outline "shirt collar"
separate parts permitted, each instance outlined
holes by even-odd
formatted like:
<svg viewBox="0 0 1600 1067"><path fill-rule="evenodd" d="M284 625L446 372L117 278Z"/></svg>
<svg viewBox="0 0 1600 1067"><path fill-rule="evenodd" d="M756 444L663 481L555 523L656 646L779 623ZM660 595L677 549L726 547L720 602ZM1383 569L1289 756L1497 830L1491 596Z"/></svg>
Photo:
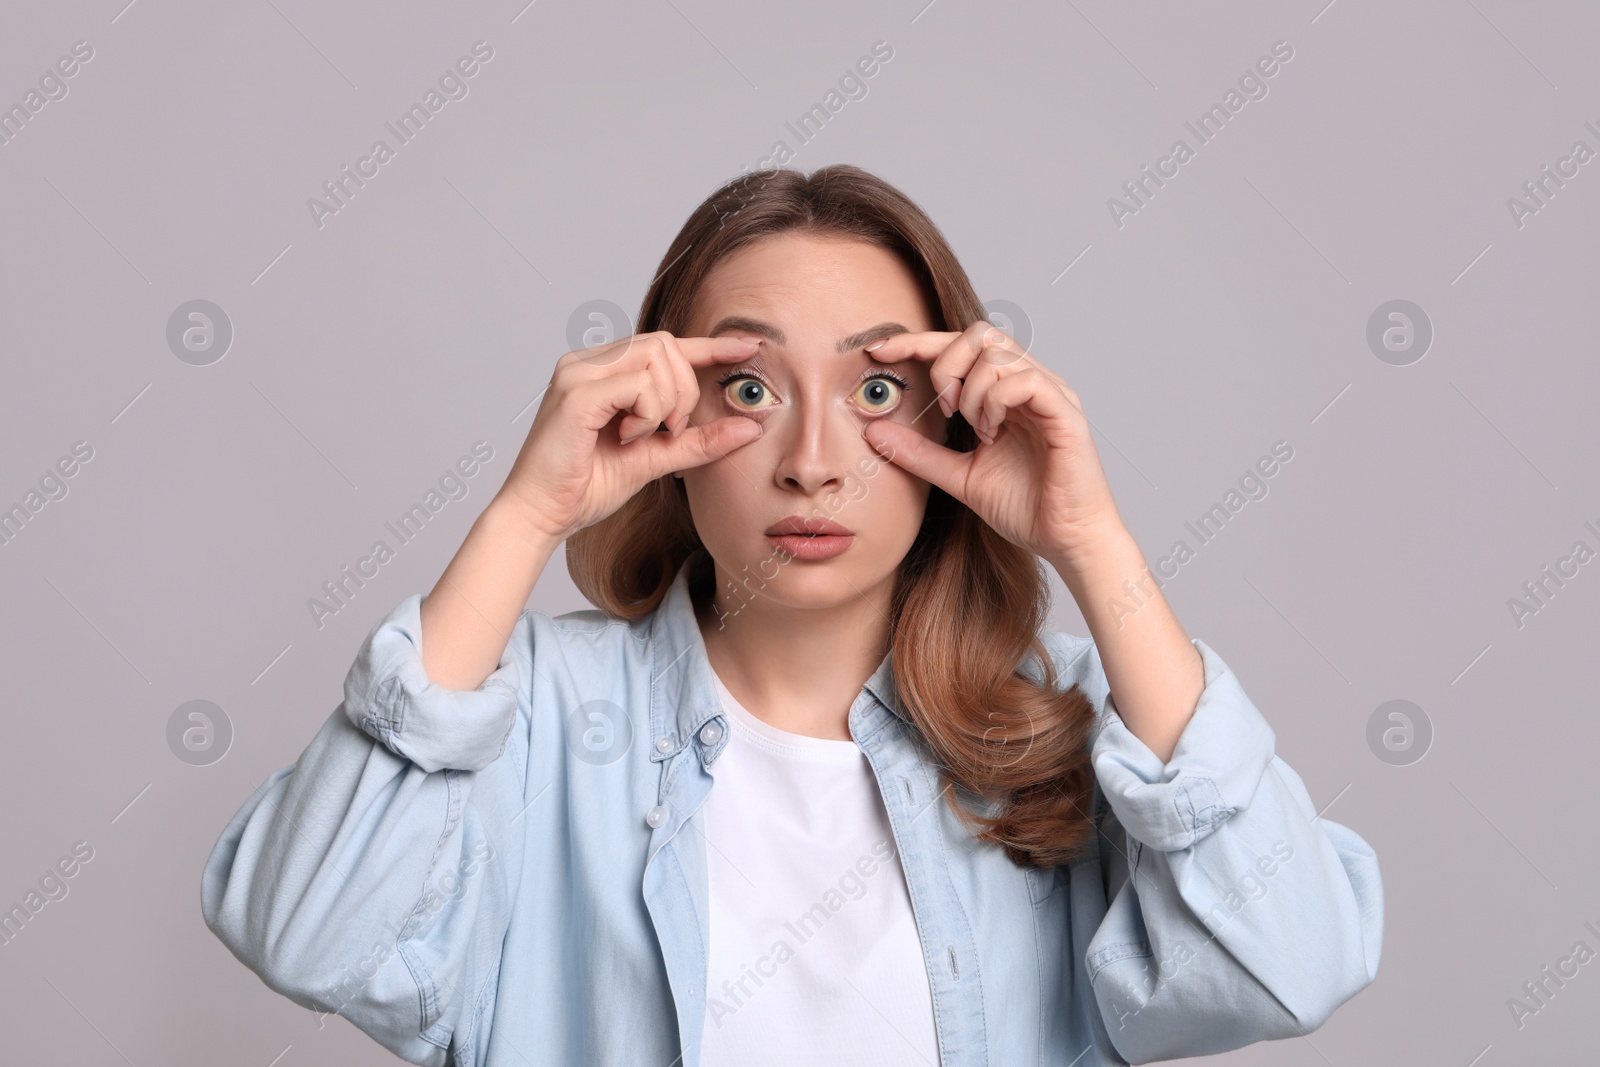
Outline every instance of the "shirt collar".
<svg viewBox="0 0 1600 1067"><path fill-rule="evenodd" d="M723 713L689 588L690 563L682 564L657 610L652 615L652 667L650 691L650 759L658 761L676 754L709 720ZM871 696L905 722L911 721L895 686L891 655L886 655L863 687Z"/></svg>

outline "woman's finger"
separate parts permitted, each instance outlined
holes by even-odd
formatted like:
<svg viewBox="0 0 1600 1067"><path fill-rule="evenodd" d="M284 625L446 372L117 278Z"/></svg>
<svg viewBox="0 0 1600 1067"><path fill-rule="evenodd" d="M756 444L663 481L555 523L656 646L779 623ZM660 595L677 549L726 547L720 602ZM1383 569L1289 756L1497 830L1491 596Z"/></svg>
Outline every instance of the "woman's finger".
<svg viewBox="0 0 1600 1067"><path fill-rule="evenodd" d="M880 455L916 476L938 487L960 501L966 502L966 484L973 453L948 449L909 426L883 419L870 423L864 428L863 437Z"/></svg>
<svg viewBox="0 0 1600 1067"><path fill-rule="evenodd" d="M982 330L978 332L979 355L968 370L955 405L974 430L978 430L984 407L984 399L996 382L1024 371L1037 370L1038 366L1032 359L1022 360L1027 354L999 326L989 326L989 330ZM993 427L984 427L992 439ZM983 323L972 323L979 327Z"/></svg>
<svg viewBox="0 0 1600 1067"><path fill-rule="evenodd" d="M986 320L978 319L961 332L936 331L897 333L866 349L879 362L896 362L910 358L931 362L930 379L941 406L947 416L962 406L965 383L980 360L996 366L1009 365L1028 358L1027 352L1002 330Z"/></svg>
<svg viewBox="0 0 1600 1067"><path fill-rule="evenodd" d="M676 421L668 420L669 430L677 437L687 428L689 417L699 403L700 390L694 367L686 354L681 340L669 334L663 341L666 357L677 385L675 410L677 414ZM757 349L749 345L741 345L753 353Z"/></svg>
<svg viewBox="0 0 1600 1067"><path fill-rule="evenodd" d="M737 362L748 358L760 348L759 339L746 340L746 334L725 334L714 337L680 337L663 332L662 344L676 347L692 368L700 368L721 364Z"/></svg>
<svg viewBox="0 0 1600 1067"><path fill-rule="evenodd" d="M656 392L661 401L662 419L649 428L653 431L658 429L665 424L669 432L674 429L678 410L678 382L671 365L672 359L670 352L664 349L646 364L646 369L650 374Z"/></svg>
<svg viewBox="0 0 1600 1067"><path fill-rule="evenodd" d="M1047 420L1058 420L1077 407L1068 400L1063 384L1037 368L1028 368L1000 379L987 389L974 428L980 437L990 443L1010 411L1022 407Z"/></svg>
<svg viewBox="0 0 1600 1067"><path fill-rule="evenodd" d="M941 408L948 417L958 405L962 383L981 346L975 347L967 332L927 331L899 333L870 345L865 350L874 360L886 363L915 359L930 363L929 373L930 381Z"/></svg>
<svg viewBox="0 0 1600 1067"><path fill-rule="evenodd" d="M741 415L730 415L702 424L690 425L677 437L660 435L642 440L635 447L647 456L652 478L698 466L723 457L759 437L763 429L758 421Z"/></svg>
<svg viewBox="0 0 1600 1067"><path fill-rule="evenodd" d="M625 441L631 436L638 435L641 425L653 430L661 420L663 407L650 372L642 367L633 371L612 374L590 380L572 388L570 401L578 414L578 423L591 432L599 432L619 414L624 416L619 425L619 437Z"/></svg>
<svg viewBox="0 0 1600 1067"><path fill-rule="evenodd" d="M558 364L563 361L595 368L631 369L647 363L670 344L675 344L692 366L705 366L747 358L755 346L744 340L744 334L728 334L710 338L679 338L664 329L622 337L610 343L567 353Z"/></svg>

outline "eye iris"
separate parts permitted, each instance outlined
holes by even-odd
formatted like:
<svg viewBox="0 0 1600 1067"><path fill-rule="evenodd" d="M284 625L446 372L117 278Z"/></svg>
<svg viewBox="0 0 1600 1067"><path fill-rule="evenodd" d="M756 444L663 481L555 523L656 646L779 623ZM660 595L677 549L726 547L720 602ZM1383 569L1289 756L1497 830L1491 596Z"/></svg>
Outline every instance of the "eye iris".
<svg viewBox="0 0 1600 1067"><path fill-rule="evenodd" d="M764 393L764 387L756 381L747 379L737 387L737 396L741 402L752 406L757 404L762 400Z"/></svg>
<svg viewBox="0 0 1600 1067"><path fill-rule="evenodd" d="M868 381L861 387L860 394L863 403L871 407L882 407L892 402L895 398L898 387L893 383L885 379L874 379Z"/></svg>

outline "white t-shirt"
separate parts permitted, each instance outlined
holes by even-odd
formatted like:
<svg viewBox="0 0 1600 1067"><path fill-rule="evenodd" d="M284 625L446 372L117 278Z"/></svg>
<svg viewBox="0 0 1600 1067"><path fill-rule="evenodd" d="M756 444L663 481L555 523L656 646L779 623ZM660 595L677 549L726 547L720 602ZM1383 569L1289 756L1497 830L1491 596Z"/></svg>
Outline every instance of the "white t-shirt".
<svg viewBox="0 0 1600 1067"><path fill-rule="evenodd" d="M766 1067L813 1067L817 1064L938 1065L937 1042L929 983L905 880L878 785L865 755L854 741L808 737L773 728L737 703L718 678L717 687L731 728L727 743L710 768L716 780L701 810L706 843L710 922L707 1001L700 1061L706 1067L760 1064Z"/></svg>

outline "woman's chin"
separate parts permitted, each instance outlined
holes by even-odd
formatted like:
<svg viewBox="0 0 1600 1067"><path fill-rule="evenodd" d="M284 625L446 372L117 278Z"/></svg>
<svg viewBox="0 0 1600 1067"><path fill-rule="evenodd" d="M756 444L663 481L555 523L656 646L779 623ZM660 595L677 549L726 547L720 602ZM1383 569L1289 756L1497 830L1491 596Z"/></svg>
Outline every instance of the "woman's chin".
<svg viewBox="0 0 1600 1067"><path fill-rule="evenodd" d="M775 568L770 565L760 571L755 568L724 575L718 598L724 602L726 611L737 612L758 602L761 610L827 611L858 603L870 596L872 590L892 581L893 574L862 573L860 568L849 566L841 556L827 560L813 561L791 560Z"/></svg>

